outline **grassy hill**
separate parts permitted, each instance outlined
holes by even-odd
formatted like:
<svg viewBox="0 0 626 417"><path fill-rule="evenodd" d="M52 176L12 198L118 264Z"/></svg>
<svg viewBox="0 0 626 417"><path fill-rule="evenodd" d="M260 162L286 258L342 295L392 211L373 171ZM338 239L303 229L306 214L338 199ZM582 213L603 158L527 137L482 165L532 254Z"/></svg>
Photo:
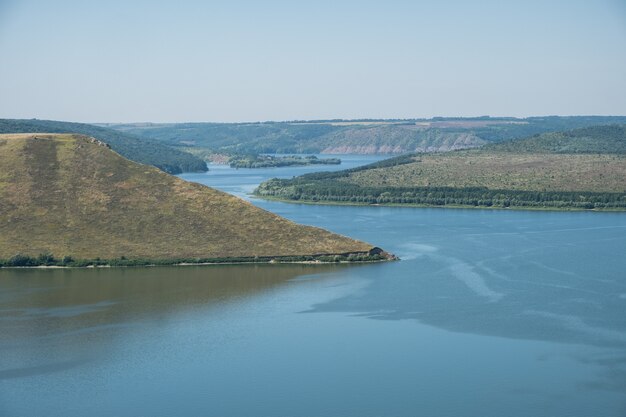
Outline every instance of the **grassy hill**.
<svg viewBox="0 0 626 417"><path fill-rule="evenodd" d="M197 184L187 182L152 167L131 162L114 152L106 145L92 138L75 135L24 134L20 135L0 135L0 255L5 265L30 265L34 263L81 265L99 263L120 265L154 263L205 262L266 262L274 260L369 260L383 258L371 245L331 233L322 229L296 224L228 194Z"/></svg>
<svg viewBox="0 0 626 417"><path fill-rule="evenodd" d="M102 127L87 124L31 119L33 120L0 119L0 133L77 133L93 137L110 145L112 149L128 159L141 163L155 166L166 172L174 174L185 172L203 172L207 170L206 164L202 159L149 138L141 138L122 132Z"/></svg>
<svg viewBox="0 0 626 417"><path fill-rule="evenodd" d="M252 123L221 123L139 124L109 125L117 130L160 141L171 146L179 146L199 151L227 154L294 153L319 153L344 154L349 153L372 154L396 154L412 152L438 152L479 147L486 144L527 137L536 134L599 125L626 123L626 117L595 116L511 118L446 118L395 120L338 120Z"/></svg>
<svg viewBox="0 0 626 417"><path fill-rule="evenodd" d="M548 133L521 140L506 142L478 149L444 153L406 155L363 167L338 172L309 174L288 180L271 180L262 184L256 191L259 196L297 201L376 204L405 204L447 206L550 208L571 209L613 209L626 210L626 126L599 126L558 133Z"/></svg>

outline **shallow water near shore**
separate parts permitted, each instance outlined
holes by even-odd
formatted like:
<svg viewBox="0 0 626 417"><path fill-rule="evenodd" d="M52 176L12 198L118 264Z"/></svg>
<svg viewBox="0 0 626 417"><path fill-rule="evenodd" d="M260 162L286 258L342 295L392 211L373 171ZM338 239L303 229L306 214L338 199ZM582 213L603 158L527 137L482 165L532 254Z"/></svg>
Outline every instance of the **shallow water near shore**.
<svg viewBox="0 0 626 417"><path fill-rule="evenodd" d="M248 170L214 166L207 174L185 174L183 178L214 186L298 222L318 226L373 243L399 256L403 261L363 265L237 265L76 270L0 270L0 416L199 416L481 416L622 417L626 411L626 213L543 212L300 205L260 200L248 196L257 183L273 176L289 177L330 167L304 167ZM359 156L342 156L343 168L374 160Z"/></svg>

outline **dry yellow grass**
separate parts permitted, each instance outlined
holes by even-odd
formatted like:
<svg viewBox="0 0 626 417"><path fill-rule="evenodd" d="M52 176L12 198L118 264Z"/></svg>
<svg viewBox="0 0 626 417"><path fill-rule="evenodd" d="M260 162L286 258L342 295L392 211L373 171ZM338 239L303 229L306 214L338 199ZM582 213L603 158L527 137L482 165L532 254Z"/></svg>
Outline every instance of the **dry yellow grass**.
<svg viewBox="0 0 626 417"><path fill-rule="evenodd" d="M254 206L234 196L197 184L187 182L152 167L129 161L93 139L75 135L36 134L32 135L0 135L0 258L7 258L18 253L34 256L48 251L58 257L67 255L82 259L146 258L151 259L186 258L221 258L263 256L293 256L368 252L372 245L334 234L321 229L297 224Z"/></svg>
<svg viewBox="0 0 626 417"><path fill-rule="evenodd" d="M413 163L356 172L339 180L364 186L407 187L486 187L492 189L502 189L532 191L573 191L626 192L626 159L625 155L599 154L542 154L466 151L462 153L437 154L416 156Z"/></svg>

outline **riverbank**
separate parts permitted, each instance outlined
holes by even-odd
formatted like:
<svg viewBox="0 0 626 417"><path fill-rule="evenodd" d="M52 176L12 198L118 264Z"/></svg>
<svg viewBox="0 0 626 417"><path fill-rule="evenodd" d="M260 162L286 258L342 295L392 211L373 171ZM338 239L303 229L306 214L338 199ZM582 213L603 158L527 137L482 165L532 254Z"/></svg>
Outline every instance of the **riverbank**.
<svg viewBox="0 0 626 417"><path fill-rule="evenodd" d="M592 209L573 207L543 207L539 206L535 207L529 206L493 206L471 205L448 204L444 205L436 205L409 203L378 203L356 202L345 201L323 200L314 201L312 200L296 200L256 194L255 192L252 197L264 200L295 204L314 205L343 206L395 207L418 208L464 209L504 210L525 211L544 211L567 212L608 212L621 213L626 212L626 208L592 208Z"/></svg>
<svg viewBox="0 0 626 417"><path fill-rule="evenodd" d="M123 258L106 260L102 259L87 259L75 260L70 256L66 256L60 259L48 254L44 254L34 257L23 255L17 255L7 260L0 260L0 268L85 268L118 267L187 266L210 265L266 264L322 264L341 263L345 264L383 262L387 261L398 260L396 256L378 248L374 248L368 252L361 252L337 254L325 254L294 256L218 258L146 259L129 259Z"/></svg>

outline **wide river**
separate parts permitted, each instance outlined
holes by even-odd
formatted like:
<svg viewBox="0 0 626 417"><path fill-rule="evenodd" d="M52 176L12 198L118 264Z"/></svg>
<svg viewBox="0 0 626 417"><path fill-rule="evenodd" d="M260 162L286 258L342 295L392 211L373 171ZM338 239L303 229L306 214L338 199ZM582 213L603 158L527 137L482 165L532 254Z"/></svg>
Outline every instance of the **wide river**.
<svg viewBox="0 0 626 417"><path fill-rule="evenodd" d="M343 416L354 417L418 416L433 417L626 417L626 213L512 211L296 205L252 199L247 195L262 180L276 176L289 177L310 171L343 168L370 162L377 158L343 156L343 165L254 170L214 167L207 174L188 174L181 177L225 190L290 219L368 241L402 257L400 262L349 266L280 265L30 270L0 270L0 417L146 416L289 417Z"/></svg>

